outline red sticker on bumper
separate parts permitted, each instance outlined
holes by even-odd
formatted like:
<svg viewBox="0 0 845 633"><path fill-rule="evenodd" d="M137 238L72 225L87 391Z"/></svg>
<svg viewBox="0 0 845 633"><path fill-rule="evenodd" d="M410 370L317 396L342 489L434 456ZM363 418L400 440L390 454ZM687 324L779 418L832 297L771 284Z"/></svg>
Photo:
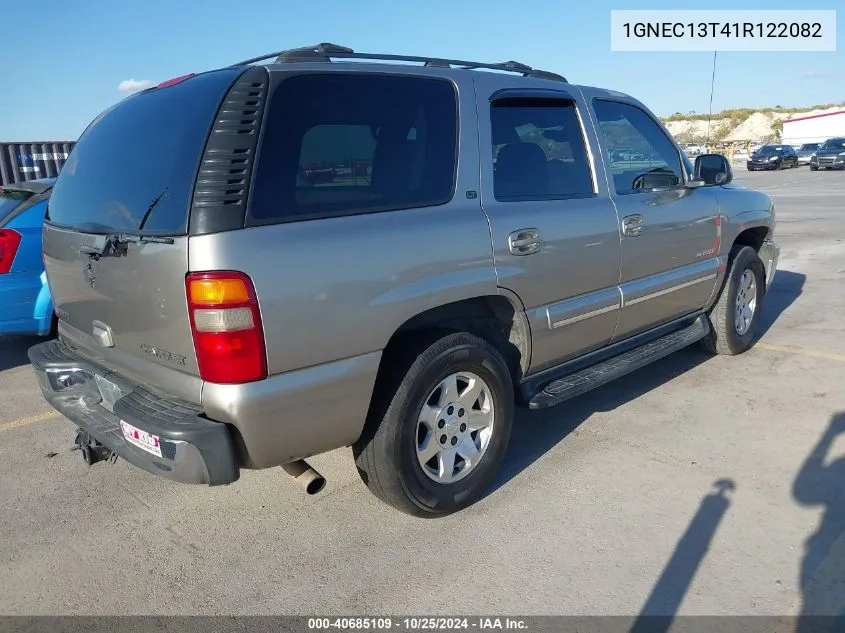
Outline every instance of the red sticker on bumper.
<svg viewBox="0 0 845 633"><path fill-rule="evenodd" d="M137 428L121 420L120 422L123 435L128 442L156 456L161 457L162 455L159 441L159 437Z"/></svg>

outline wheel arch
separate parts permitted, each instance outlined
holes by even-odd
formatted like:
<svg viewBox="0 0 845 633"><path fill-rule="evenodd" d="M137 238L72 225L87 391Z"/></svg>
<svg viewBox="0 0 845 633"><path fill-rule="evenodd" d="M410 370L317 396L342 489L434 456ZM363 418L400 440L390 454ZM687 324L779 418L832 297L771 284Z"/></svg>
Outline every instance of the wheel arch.
<svg viewBox="0 0 845 633"><path fill-rule="evenodd" d="M739 233L733 241L733 245L751 246L758 254L764 242L770 233L770 228L764 224L746 228Z"/></svg>
<svg viewBox="0 0 845 633"><path fill-rule="evenodd" d="M517 296L504 289L500 294L478 296L447 303L421 312L409 318L394 331L384 348L379 373L400 347L404 347L408 342L425 332L466 331L474 334L493 344L505 359L515 383L519 381L529 365L531 354L531 342L530 329L523 305Z"/></svg>

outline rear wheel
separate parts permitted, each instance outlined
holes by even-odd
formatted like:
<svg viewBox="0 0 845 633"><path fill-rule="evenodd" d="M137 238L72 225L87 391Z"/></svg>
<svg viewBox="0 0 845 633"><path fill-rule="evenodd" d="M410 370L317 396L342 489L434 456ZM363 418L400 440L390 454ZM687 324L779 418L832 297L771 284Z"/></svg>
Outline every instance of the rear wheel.
<svg viewBox="0 0 845 633"><path fill-rule="evenodd" d="M482 495L498 470L509 444L514 408L514 389L505 360L490 343L472 334L461 332L428 336L415 342L391 359L377 385L364 433L352 448L357 468L362 479L373 494L400 511L420 517L444 516L466 507Z"/></svg>
<svg viewBox="0 0 845 633"><path fill-rule="evenodd" d="M747 246L735 245L731 251L726 279L719 297L709 314L712 333L701 342L710 353L725 355L736 355L744 352L751 347L758 330L765 291L765 271L762 261L754 249Z"/></svg>

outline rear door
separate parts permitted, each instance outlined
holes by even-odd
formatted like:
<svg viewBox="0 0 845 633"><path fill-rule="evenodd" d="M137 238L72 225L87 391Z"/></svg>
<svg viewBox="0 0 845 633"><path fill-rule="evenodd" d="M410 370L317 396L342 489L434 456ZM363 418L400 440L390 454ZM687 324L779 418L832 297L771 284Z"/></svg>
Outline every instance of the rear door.
<svg viewBox="0 0 845 633"><path fill-rule="evenodd" d="M614 201L621 221L621 286L623 306L614 340L619 340L701 309L711 295L717 275L721 219L719 214L716 187L686 188L687 166L678 149L652 115L639 105L603 96L591 101L597 124L606 149L605 157ZM615 148L635 147L637 156L621 158L615 157Z"/></svg>
<svg viewBox="0 0 845 633"><path fill-rule="evenodd" d="M533 338L531 371L540 370L606 344L614 334L620 303L618 287L620 244L617 216L606 190L603 176L597 177L591 148L593 130L582 123L587 116L566 84L552 91L544 81L541 89L500 90L498 75L479 73L475 78L478 103L482 174L482 206L490 221L495 265L500 286L518 295L526 308Z"/></svg>
<svg viewBox="0 0 845 633"><path fill-rule="evenodd" d="M188 240L189 212L199 163L218 108L240 70L228 69L207 73L130 96L97 117L78 141L58 179L49 202L43 237L44 259L63 338L77 346L82 354L131 379L167 389L172 393L198 399L201 382L179 381L178 374L196 376L198 372L186 302L185 278L188 267ZM121 232L152 240L118 244L117 252L102 252L109 235Z"/></svg>

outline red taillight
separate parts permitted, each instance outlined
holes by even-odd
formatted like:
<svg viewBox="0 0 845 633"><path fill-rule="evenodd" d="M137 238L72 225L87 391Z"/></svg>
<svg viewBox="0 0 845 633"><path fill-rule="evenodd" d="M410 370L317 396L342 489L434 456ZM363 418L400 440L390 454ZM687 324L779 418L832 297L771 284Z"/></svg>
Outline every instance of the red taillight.
<svg viewBox="0 0 845 633"><path fill-rule="evenodd" d="M224 384L246 383L267 378L266 355L260 313L253 285L249 277L237 272L190 273L186 278L186 291L193 339L201 378L210 382Z"/></svg>
<svg viewBox="0 0 845 633"><path fill-rule="evenodd" d="M163 88L175 85L182 82L195 76L195 73L192 73L170 79L160 83L157 86L157 88Z"/></svg>
<svg viewBox="0 0 845 633"><path fill-rule="evenodd" d="M9 229L0 229L0 274L9 273L13 263L22 238L21 234L16 231Z"/></svg>

